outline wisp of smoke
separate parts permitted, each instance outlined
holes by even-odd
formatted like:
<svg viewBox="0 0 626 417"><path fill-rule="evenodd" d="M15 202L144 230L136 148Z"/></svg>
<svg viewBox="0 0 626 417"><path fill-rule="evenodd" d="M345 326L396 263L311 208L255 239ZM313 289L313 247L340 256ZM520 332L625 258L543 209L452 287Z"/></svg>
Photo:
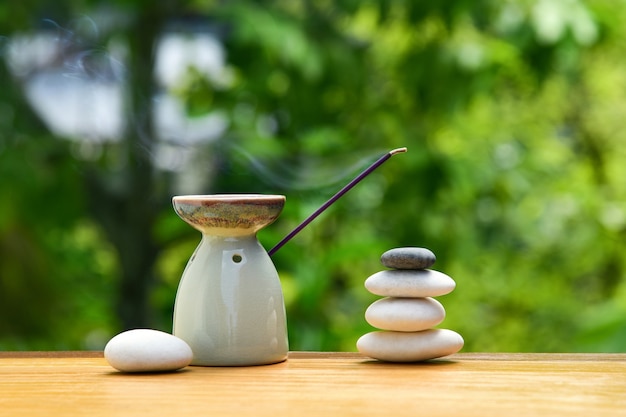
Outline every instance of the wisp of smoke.
<svg viewBox="0 0 626 417"><path fill-rule="evenodd" d="M263 182L278 188L299 191L312 191L337 185L348 181L358 172L370 164L376 158L385 152L384 150L376 151L369 151L365 154L359 154L353 153L336 155L329 159L310 156L304 160L300 160L296 163L292 162L262 159L254 155L237 145L229 145L230 149L239 157L247 161L249 167Z"/></svg>
<svg viewBox="0 0 626 417"><path fill-rule="evenodd" d="M117 81L122 80L125 72L124 66L119 59L115 58L102 42L101 35L97 22L88 16L83 16L73 21L67 28L50 19L44 19L42 23L51 27L55 33L53 40L57 45L64 68L64 76L72 78L89 79L99 81Z"/></svg>

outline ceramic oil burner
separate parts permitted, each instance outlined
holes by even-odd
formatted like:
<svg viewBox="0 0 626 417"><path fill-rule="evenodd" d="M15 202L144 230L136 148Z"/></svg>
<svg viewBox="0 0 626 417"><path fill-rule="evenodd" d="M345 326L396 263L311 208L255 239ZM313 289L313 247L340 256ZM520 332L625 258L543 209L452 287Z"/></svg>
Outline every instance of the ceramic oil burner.
<svg viewBox="0 0 626 417"><path fill-rule="evenodd" d="M193 350L192 365L213 366L236 366L269 364L284 361L287 357L288 347L285 310L281 286L277 272L268 254L258 241L256 235L259 230L273 222L280 215L285 203L285 197L278 195L234 194L212 195L173 196L173 205L176 212L183 220L202 233L201 241L184 270L177 292L174 310L173 334L187 342Z"/></svg>

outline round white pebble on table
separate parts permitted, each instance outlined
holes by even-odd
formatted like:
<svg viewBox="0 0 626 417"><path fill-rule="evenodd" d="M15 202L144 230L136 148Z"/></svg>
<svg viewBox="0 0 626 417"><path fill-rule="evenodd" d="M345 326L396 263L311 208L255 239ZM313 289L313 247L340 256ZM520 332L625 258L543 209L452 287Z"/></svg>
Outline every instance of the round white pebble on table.
<svg viewBox="0 0 626 417"><path fill-rule="evenodd" d="M381 296L394 297L408 297L412 298L441 296L450 293L455 289L456 285L455 281L447 275L437 271L428 269L422 270L388 270L377 272L366 279L365 286L370 293Z"/></svg>
<svg viewBox="0 0 626 417"><path fill-rule="evenodd" d="M410 270L415 269L425 269L430 267L435 263L436 258L433 252L426 248L414 247L404 247L402 248L396 248L386 251L381 257L381 263L388 268L401 269L406 269Z"/></svg>
<svg viewBox="0 0 626 417"><path fill-rule="evenodd" d="M443 357L456 353L464 346L464 340L460 335L452 330L442 329L430 329L425 331L415 332L404 332L376 331L363 335L357 342L357 348L362 354L378 360L390 362L416 362Z"/></svg>
<svg viewBox="0 0 626 417"><path fill-rule="evenodd" d="M123 372L155 372L174 371L185 367L190 364L193 356L192 350L186 342L176 336L160 331L148 329L136 329L123 332L112 338L105 347L104 352L105 358L112 367Z"/></svg>
<svg viewBox="0 0 626 417"><path fill-rule="evenodd" d="M369 306L365 313L365 319L371 325L382 330L386 330L408 332L412 332L424 330L431 328L441 323L445 318L446 313L442 304L436 300L430 297L422 298L402 298L388 297L376 301Z"/></svg>

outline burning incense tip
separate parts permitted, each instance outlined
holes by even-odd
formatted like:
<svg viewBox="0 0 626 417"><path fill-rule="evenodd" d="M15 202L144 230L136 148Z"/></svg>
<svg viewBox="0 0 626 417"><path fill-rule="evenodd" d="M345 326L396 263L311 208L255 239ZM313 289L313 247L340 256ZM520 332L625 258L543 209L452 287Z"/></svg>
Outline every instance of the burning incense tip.
<svg viewBox="0 0 626 417"><path fill-rule="evenodd" d="M403 148L398 148L393 150L389 152L389 154L394 155L398 153L403 153L407 152L407 148L405 147L401 147Z"/></svg>
<svg viewBox="0 0 626 417"><path fill-rule="evenodd" d="M370 166L351 181L325 203L284 238L267 253L271 256L287 242L292 239L295 235L310 223L318 216L337 200L346 193L364 178L381 165L392 156L398 153L402 153L407 152L407 147L398 148L386 153Z"/></svg>

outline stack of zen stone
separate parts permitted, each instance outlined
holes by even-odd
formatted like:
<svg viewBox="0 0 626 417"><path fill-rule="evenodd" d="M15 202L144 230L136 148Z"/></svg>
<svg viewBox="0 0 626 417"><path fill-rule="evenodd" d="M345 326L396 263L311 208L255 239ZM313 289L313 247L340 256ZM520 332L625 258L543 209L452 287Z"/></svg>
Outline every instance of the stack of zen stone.
<svg viewBox="0 0 626 417"><path fill-rule="evenodd" d="M365 282L366 289L373 294L385 297L376 301L369 306L365 314L366 321L371 325L381 330L367 333L357 341L357 347L360 352L367 356L384 361L397 362L414 362L443 357L457 352L464 346L464 339L457 333L450 330L433 328L445 319L445 310L441 303L433 298L450 293L455 289L456 283L452 278L440 272L429 269L435 262L435 256L429 249L413 247L392 249L386 252L381 257L382 264L391 270L381 271L369 277Z"/></svg>

